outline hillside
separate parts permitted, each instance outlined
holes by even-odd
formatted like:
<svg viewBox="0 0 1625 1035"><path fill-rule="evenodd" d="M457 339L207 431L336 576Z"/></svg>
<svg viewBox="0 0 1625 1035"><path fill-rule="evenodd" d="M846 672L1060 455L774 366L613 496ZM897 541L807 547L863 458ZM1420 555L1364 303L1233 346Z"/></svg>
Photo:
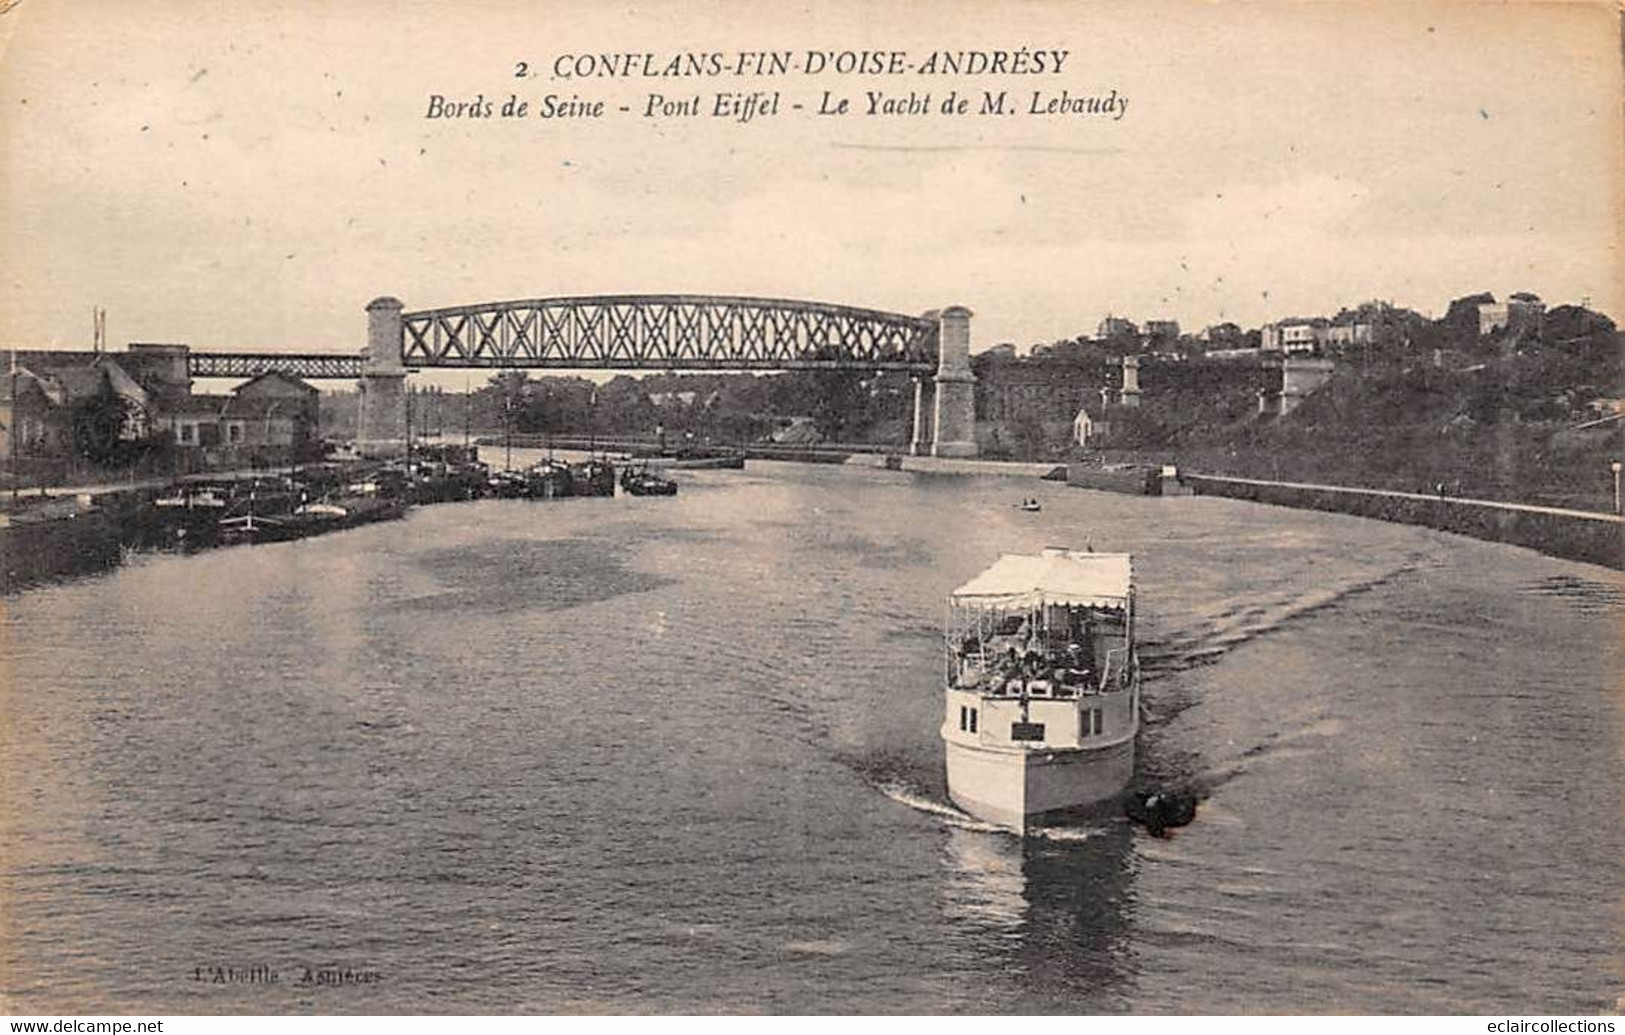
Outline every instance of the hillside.
<svg viewBox="0 0 1625 1035"><path fill-rule="evenodd" d="M1435 492L1441 483L1453 494L1598 509L1612 507L1612 461L1621 458L1622 425L1618 422L1581 430L1579 426L1597 419L1621 394L1622 339L1610 328L1541 343L1532 339L1502 341L1476 353L1455 353L1443 364L1392 361L1369 366L1341 365L1328 383L1288 416L1270 419L1248 414L1241 402L1189 393L1157 401L1126 428L1123 446L1178 455L1187 465L1218 473Z"/></svg>

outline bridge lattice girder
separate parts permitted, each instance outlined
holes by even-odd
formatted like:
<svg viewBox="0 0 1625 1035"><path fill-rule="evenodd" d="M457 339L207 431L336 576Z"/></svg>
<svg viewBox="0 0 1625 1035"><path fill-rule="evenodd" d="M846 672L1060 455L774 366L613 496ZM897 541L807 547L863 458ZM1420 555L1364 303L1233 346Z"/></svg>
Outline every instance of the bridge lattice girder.
<svg viewBox="0 0 1625 1035"><path fill-rule="evenodd" d="M930 371L937 365L937 322L927 318L814 302L724 296L652 295L551 298L419 311L403 314L403 360L408 367L514 367L687 370L704 369L759 370L850 368Z"/></svg>
<svg viewBox="0 0 1625 1035"><path fill-rule="evenodd" d="M274 370L284 372L303 379L357 379L363 374L365 359L360 354L282 353L267 354L192 352L187 355L189 376L196 378L217 378L246 379Z"/></svg>

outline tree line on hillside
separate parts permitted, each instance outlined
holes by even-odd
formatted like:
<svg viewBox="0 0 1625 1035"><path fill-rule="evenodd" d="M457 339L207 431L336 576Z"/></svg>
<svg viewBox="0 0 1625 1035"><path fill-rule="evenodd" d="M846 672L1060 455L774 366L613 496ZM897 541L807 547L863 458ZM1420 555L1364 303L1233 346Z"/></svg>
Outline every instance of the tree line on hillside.
<svg viewBox="0 0 1625 1035"><path fill-rule="evenodd" d="M619 375L602 384L577 376L536 376L524 370L504 370L490 376L484 385L466 394L419 390L410 394L414 432L455 435L466 429L475 435L522 434L652 438L658 433L728 442L755 442L769 436L792 419L810 419L825 440L862 441L875 434L896 435L896 423L912 417L913 385L909 374L855 370L792 371L764 376L746 373ZM347 400L334 407L324 401L324 426L334 434L353 431L357 402Z"/></svg>

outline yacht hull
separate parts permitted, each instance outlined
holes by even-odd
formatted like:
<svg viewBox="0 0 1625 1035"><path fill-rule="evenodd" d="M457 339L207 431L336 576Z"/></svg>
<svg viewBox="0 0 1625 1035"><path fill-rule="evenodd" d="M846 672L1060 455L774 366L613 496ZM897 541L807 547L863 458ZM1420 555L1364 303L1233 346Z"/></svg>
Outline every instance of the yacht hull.
<svg viewBox="0 0 1625 1035"><path fill-rule="evenodd" d="M1048 813L1087 806L1112 799L1126 788L1133 777L1135 746L1133 736L1098 748L1041 750L986 748L945 739L948 792L955 805L977 819L1022 832L1035 825L1035 820Z"/></svg>

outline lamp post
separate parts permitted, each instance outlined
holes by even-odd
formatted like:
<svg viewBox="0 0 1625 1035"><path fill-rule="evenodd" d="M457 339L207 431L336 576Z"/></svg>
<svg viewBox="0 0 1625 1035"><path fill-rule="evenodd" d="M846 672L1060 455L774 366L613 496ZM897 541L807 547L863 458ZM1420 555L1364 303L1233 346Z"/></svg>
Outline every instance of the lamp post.
<svg viewBox="0 0 1625 1035"><path fill-rule="evenodd" d="M1614 510L1616 514L1625 513L1621 506L1621 475L1622 465L1620 461L1613 461L1610 465L1613 478Z"/></svg>
<svg viewBox="0 0 1625 1035"><path fill-rule="evenodd" d="M512 430L514 403L512 388L511 384L505 386L505 391L503 403L504 437L504 471L512 471Z"/></svg>

